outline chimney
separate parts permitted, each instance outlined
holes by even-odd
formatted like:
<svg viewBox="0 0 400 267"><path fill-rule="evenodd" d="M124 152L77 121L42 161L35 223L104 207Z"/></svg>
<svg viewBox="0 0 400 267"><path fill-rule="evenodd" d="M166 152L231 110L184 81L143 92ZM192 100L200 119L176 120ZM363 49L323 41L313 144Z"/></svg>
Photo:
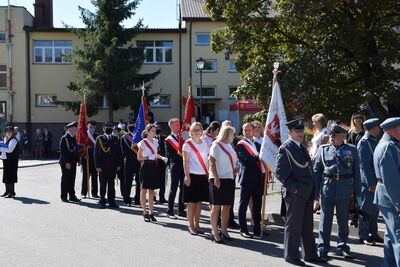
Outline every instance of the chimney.
<svg viewBox="0 0 400 267"><path fill-rule="evenodd" d="M35 0L34 9L35 16L34 19L34 27L41 28L53 28L53 5L52 0Z"/></svg>

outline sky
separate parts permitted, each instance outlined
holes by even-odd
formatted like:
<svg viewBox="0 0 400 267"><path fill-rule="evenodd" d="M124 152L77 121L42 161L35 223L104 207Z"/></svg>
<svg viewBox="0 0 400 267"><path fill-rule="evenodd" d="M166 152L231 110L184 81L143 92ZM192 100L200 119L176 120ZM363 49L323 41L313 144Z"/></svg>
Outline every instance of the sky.
<svg viewBox="0 0 400 267"><path fill-rule="evenodd" d="M141 0L141 1L135 15L129 20L124 22L125 27L133 27L141 17L143 20L143 25L152 28L177 28L178 25L176 8L177 0ZM53 0L53 21L54 27L63 27L63 22L68 25L75 27L84 27L84 26L80 18L80 13L78 9L78 5L94 12L94 8L90 0ZM34 16L34 8L33 6L34 0L10 0L10 4L26 7L29 12ZM7 5L7 0L0 0L0 6L3 6Z"/></svg>

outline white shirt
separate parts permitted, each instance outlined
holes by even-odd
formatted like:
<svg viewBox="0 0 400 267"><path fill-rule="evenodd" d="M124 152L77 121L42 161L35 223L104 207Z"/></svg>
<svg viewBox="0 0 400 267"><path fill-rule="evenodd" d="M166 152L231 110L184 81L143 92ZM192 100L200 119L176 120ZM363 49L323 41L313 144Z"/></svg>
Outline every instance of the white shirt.
<svg viewBox="0 0 400 267"><path fill-rule="evenodd" d="M18 141L22 140L21 139L21 133L18 131L17 130L16 136L15 136Z"/></svg>
<svg viewBox="0 0 400 267"><path fill-rule="evenodd" d="M142 150L143 154L142 152L143 157L147 157L148 160L155 160L157 157L158 145L159 147L158 141L155 137L151 140L150 140L146 138L138 143L138 145ZM146 141L152 148L155 154L153 154L148 146L144 143Z"/></svg>
<svg viewBox="0 0 400 267"><path fill-rule="evenodd" d="M257 137L253 136L253 141L259 143L261 145L262 145L263 139L263 137L259 136L261 137Z"/></svg>
<svg viewBox="0 0 400 267"><path fill-rule="evenodd" d="M185 143L182 148L183 151L189 153L189 172L193 174L201 175L205 175L206 173L199 161L197 156L190 146L190 145L185 142ZM201 144L198 144L190 138L187 142L191 141L194 146L199 152L208 171L208 164L209 148L208 144L204 141L203 140Z"/></svg>
<svg viewBox="0 0 400 267"><path fill-rule="evenodd" d="M8 147L8 148L1 147L0 149L1 151L1 159L7 159L7 157L6 153L12 153L18 143L18 141L14 138L9 142Z"/></svg>
<svg viewBox="0 0 400 267"><path fill-rule="evenodd" d="M208 147L211 147L212 143L214 140L215 139L207 135L205 135L201 137L201 140L207 143Z"/></svg>
<svg viewBox="0 0 400 267"><path fill-rule="evenodd" d="M221 148L217 143L214 143L211 147L210 152L210 156L211 156L215 159L217 172L220 179L234 179L234 174L232 169L232 165L229 157ZM231 156L233 161L233 168L236 168L236 165L238 160L237 155L235 151L231 145L221 142L219 142ZM210 170L210 177L208 178L215 178L215 175Z"/></svg>
<svg viewBox="0 0 400 267"><path fill-rule="evenodd" d="M329 135L328 129L327 128L323 128L323 129L316 133L312 139L311 138L312 145L310 150L310 154L311 158L315 158L319 147L322 143L322 141L324 137Z"/></svg>

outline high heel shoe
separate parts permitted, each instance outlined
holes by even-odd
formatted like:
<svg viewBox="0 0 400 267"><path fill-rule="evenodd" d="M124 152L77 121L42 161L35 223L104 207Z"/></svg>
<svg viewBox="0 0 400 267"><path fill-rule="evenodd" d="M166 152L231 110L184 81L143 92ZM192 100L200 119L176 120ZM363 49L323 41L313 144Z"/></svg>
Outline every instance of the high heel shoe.
<svg viewBox="0 0 400 267"><path fill-rule="evenodd" d="M226 235L221 231L219 233L222 237L228 241L234 241L235 239L231 237Z"/></svg>
<svg viewBox="0 0 400 267"><path fill-rule="evenodd" d="M219 244L224 244L224 241L222 239L218 240L215 239L214 235L212 235L212 237L211 241L216 243Z"/></svg>
<svg viewBox="0 0 400 267"><path fill-rule="evenodd" d="M1 195L1 197L5 197L9 195L9 192L7 191Z"/></svg>
<svg viewBox="0 0 400 267"><path fill-rule="evenodd" d="M14 198L16 194L15 192L14 193L10 193L4 198Z"/></svg>

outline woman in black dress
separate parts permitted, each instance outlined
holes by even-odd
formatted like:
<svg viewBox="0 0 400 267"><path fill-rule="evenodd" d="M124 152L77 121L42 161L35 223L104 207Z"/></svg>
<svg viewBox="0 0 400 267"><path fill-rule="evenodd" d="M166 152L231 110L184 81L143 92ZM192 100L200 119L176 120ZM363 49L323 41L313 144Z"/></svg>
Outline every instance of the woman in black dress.
<svg viewBox="0 0 400 267"><path fill-rule="evenodd" d="M347 138L347 143L350 144L357 146L358 143L365 133L365 131L363 125L364 119L363 115L356 113L352 115L351 119L350 130L348 131Z"/></svg>
<svg viewBox="0 0 400 267"><path fill-rule="evenodd" d="M13 126L8 126L5 131L4 143L8 146L0 148L1 153L1 157L3 161L3 182L5 185L5 193L1 196L8 198L14 198L16 194L15 193L15 183L17 183L17 177L19 154L19 143L15 136L15 132Z"/></svg>

